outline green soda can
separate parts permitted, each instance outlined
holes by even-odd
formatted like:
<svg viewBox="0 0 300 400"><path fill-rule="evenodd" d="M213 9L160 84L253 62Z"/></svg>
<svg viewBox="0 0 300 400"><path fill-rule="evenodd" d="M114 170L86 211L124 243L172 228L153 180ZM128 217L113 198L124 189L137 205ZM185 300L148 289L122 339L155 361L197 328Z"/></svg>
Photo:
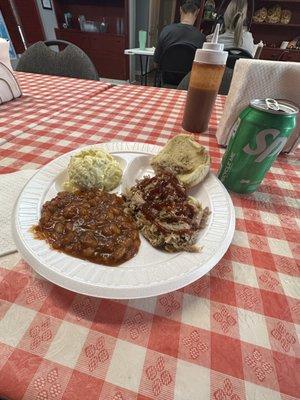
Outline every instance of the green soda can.
<svg viewBox="0 0 300 400"><path fill-rule="evenodd" d="M299 109L292 103L286 100L260 99L255 99L250 102L250 106L243 110L238 119L232 127L231 136L227 149L223 157L218 176L225 187L234 192L241 193L252 193L258 188L267 172L284 146L296 125L296 120Z"/></svg>

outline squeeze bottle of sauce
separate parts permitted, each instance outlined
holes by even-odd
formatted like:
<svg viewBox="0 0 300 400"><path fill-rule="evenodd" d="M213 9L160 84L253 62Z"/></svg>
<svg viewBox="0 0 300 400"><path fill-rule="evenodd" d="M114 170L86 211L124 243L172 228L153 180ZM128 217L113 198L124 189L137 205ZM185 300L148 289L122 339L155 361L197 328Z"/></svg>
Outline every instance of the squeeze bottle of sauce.
<svg viewBox="0 0 300 400"><path fill-rule="evenodd" d="M224 45L218 43L218 38L220 26L221 25L217 24L211 42L205 42L202 49L197 49L195 55L193 64L191 74L184 114L182 126L185 131L192 133L200 133L205 132L208 128L208 124L216 97L221 83L225 68L228 53L224 50Z"/></svg>

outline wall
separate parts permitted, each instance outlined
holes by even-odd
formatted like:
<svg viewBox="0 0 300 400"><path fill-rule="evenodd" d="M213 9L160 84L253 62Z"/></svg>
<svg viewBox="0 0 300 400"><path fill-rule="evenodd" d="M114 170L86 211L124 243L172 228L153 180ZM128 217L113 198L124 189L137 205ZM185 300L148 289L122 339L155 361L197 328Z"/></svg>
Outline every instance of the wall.
<svg viewBox="0 0 300 400"><path fill-rule="evenodd" d="M135 9L136 14L135 25L135 43L133 47L139 47L139 30L144 30L148 32L149 30L149 8L150 0L137 0L135 5L136 11ZM140 75L140 62L139 57L135 56L134 55L135 61L135 73L134 73L130 75L136 75L134 74Z"/></svg>
<svg viewBox="0 0 300 400"><path fill-rule="evenodd" d="M148 0L139 0L137 1L136 2L136 34L135 39L136 47L139 47L139 38L138 40L139 33L138 35L139 30L144 30L148 32L149 14L149 5L150 1Z"/></svg>
<svg viewBox="0 0 300 400"><path fill-rule="evenodd" d="M136 16L136 0L129 0L129 48L134 48L135 46L135 40ZM135 61L135 56L128 56L129 58L129 80L130 82L135 81L135 77L136 73L135 69L135 65L136 59Z"/></svg>
<svg viewBox="0 0 300 400"><path fill-rule="evenodd" d="M160 8L160 12L158 30L158 34L160 33L163 28L164 27L174 21L176 2L176 0L163 0L161 3Z"/></svg>
<svg viewBox="0 0 300 400"><path fill-rule="evenodd" d="M43 9L41 0L36 0L37 5L39 10L46 37L46 40L51 40L56 39L55 31L54 30L57 26L57 22L54 10L47 10Z"/></svg>

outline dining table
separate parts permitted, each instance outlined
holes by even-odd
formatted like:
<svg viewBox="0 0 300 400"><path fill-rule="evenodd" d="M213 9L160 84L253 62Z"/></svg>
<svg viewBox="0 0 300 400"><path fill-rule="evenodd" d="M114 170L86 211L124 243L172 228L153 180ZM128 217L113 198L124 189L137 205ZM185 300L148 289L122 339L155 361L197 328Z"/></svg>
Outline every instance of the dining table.
<svg viewBox="0 0 300 400"><path fill-rule="evenodd" d="M147 86L147 79L148 75L151 71L150 72L148 68L149 64L149 58L153 58L154 56L155 51L155 47L150 47L152 48L144 48L146 49L136 48L126 49L124 50L124 54L130 56L137 56L139 57L140 67L140 73L141 85L143 85ZM144 66L143 58L145 58L145 64Z"/></svg>
<svg viewBox="0 0 300 400"><path fill-rule="evenodd" d="M66 77L52 77L48 75L19 72L14 72L22 91L22 97L16 99L12 102L8 102L1 105L0 114L0 144L17 136L25 131L29 130L35 126L40 122L47 120L49 117L54 116L62 110L66 110L75 104L81 103L93 96L106 90L111 87L110 83L88 80L90 81Z"/></svg>
<svg viewBox="0 0 300 400"><path fill-rule="evenodd" d="M69 291L46 280L37 274L18 252L0 257L0 396L10 400L84 400L209 400L294 400L300 398L300 235L299 231L300 213L300 161L297 153L280 155L255 193L244 195L230 193L235 210L236 226L232 243L223 257L209 273L187 286L170 293L142 299L117 300L92 297ZM169 139L182 132L181 124L186 97L186 91L133 85L111 85L100 82L33 74L17 73L17 77L25 96L0 106L0 175L28 169L38 169L57 157L72 150L112 141L148 143L163 146ZM226 101L226 96L217 96L211 117L208 131L194 138L210 152L212 173L217 174L225 149L218 145L215 135Z"/></svg>

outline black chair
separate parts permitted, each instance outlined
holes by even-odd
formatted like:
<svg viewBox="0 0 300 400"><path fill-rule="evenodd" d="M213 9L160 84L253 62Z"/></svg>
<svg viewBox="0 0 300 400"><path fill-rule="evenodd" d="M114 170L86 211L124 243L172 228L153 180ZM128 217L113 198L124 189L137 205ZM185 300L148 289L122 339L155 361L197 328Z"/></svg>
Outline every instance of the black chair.
<svg viewBox="0 0 300 400"><path fill-rule="evenodd" d="M227 67L231 69L234 69L235 64L238 59L243 58L253 58L252 54L246 50L245 50L241 48L225 48L227 49L223 49L228 52L228 58L226 64Z"/></svg>
<svg viewBox="0 0 300 400"><path fill-rule="evenodd" d="M243 58L252 59L253 57L250 52L241 48L227 48L224 50L228 52L228 56L226 64L226 68L223 77L219 90L219 94L226 95L228 94L230 87L234 69L236 61L239 59Z"/></svg>
<svg viewBox="0 0 300 400"><path fill-rule="evenodd" d="M166 84L173 85L177 86L184 76L191 70L195 54L196 49L197 48L189 44L175 44L168 47L163 53L156 72L155 81L155 86L162 86Z"/></svg>
<svg viewBox="0 0 300 400"><path fill-rule="evenodd" d="M229 52L228 57L226 64L226 68L222 80L219 90L219 94L226 95L228 94L233 74L234 68L236 61L240 58L253 58L251 54L247 51L243 49L237 48L231 48L225 50ZM189 83L190 77L190 73L188 73L182 80L177 87L177 89L182 90L188 90Z"/></svg>
<svg viewBox="0 0 300 400"><path fill-rule="evenodd" d="M17 65L16 70L18 71L52 75L70 77L93 80L99 80L99 76L94 65L85 52L75 45L66 41L58 40L52 40L54 41L38 42L29 47L22 55ZM54 51L49 48L49 46L59 46L59 50L64 46L65 48L60 51Z"/></svg>
<svg viewBox="0 0 300 400"><path fill-rule="evenodd" d="M178 85L177 88L179 90L188 90L190 78L191 72L189 72L181 81Z"/></svg>

